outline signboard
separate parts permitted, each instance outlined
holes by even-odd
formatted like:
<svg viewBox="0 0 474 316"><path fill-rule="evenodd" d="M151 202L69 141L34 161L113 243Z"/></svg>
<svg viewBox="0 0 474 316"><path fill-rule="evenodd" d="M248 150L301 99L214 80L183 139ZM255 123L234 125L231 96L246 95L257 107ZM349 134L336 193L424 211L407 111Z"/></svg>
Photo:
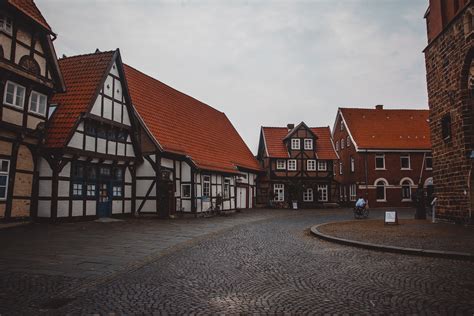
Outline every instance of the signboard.
<svg viewBox="0 0 474 316"><path fill-rule="evenodd" d="M386 211L385 214L384 219L384 223L386 224L393 225L397 225L398 223L398 216L397 211Z"/></svg>
<svg viewBox="0 0 474 316"><path fill-rule="evenodd" d="M298 205L297 201L293 201L292 204L292 208L296 210L297 208L298 210L298 206L297 203Z"/></svg>

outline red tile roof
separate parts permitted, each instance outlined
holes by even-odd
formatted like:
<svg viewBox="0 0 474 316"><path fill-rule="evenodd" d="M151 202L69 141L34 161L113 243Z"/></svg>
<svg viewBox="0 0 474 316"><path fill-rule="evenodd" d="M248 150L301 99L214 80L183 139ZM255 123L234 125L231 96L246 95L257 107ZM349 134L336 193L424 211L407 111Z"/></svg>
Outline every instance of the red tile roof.
<svg viewBox="0 0 474 316"><path fill-rule="evenodd" d="M419 150L427 150L431 149L430 133L428 118L429 118L429 110L423 110L375 109L346 108L340 108L340 111L353 138L359 149L399 149L404 150L408 149Z"/></svg>
<svg viewBox="0 0 474 316"><path fill-rule="evenodd" d="M188 155L199 168L227 172L236 172L236 166L253 170L261 170L256 159L225 114L185 94L178 91L155 79L125 64L125 71L132 102L147 127L165 151L179 153Z"/></svg>
<svg viewBox="0 0 474 316"><path fill-rule="evenodd" d="M283 140L289 133L287 127L262 127L265 142L268 154L272 158L289 158L288 150ZM311 130L317 137L315 150L318 158L328 160L334 160L338 159L337 153L336 153L331 140L331 135L329 127L310 127Z"/></svg>
<svg viewBox="0 0 474 316"><path fill-rule="evenodd" d="M45 19L36 5L33 0L8 0L9 3L16 8L40 25L50 32L52 32L51 28Z"/></svg>
<svg viewBox="0 0 474 316"><path fill-rule="evenodd" d="M86 113L90 105L99 85L104 77L107 69L112 60L115 51L104 52L65 58L59 60L59 65L66 84L66 92L55 94L51 100L51 104L58 104L58 107L48 124L46 142L46 146L52 148L59 148L65 146L72 129L82 113Z"/></svg>

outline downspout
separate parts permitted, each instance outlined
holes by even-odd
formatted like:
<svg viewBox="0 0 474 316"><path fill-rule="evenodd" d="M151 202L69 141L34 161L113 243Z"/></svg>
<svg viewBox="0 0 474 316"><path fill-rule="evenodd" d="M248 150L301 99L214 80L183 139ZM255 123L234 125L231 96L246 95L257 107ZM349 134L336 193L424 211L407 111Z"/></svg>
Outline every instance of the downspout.
<svg viewBox="0 0 474 316"><path fill-rule="evenodd" d="M365 150L364 163L365 171L365 175L366 193L366 199L368 203L368 198L369 194L368 191L368 167L367 154L368 154L367 150Z"/></svg>
<svg viewBox="0 0 474 316"><path fill-rule="evenodd" d="M425 163L426 155L426 151L423 155L423 159L421 168L420 173L419 180L418 184L421 184L423 173Z"/></svg>

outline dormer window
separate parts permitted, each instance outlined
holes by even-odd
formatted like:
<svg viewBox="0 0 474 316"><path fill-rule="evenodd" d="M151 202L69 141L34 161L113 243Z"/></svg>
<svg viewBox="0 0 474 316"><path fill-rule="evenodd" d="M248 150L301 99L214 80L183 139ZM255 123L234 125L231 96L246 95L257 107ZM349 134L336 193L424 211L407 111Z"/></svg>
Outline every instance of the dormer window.
<svg viewBox="0 0 474 316"><path fill-rule="evenodd" d="M2 31L10 35L12 35L12 19L8 17L3 14L0 14L0 31Z"/></svg>
<svg viewBox="0 0 474 316"><path fill-rule="evenodd" d="M294 150L299 150L300 148L300 139L291 139L291 149Z"/></svg>
<svg viewBox="0 0 474 316"><path fill-rule="evenodd" d="M304 149L307 150L312 150L313 148L313 140L311 139L304 139Z"/></svg>

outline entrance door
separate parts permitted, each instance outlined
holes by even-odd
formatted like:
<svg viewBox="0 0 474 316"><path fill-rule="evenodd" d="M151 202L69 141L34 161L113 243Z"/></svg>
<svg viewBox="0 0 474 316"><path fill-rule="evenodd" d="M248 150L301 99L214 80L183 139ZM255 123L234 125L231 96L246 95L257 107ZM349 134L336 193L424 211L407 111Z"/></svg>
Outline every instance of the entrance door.
<svg viewBox="0 0 474 316"><path fill-rule="evenodd" d="M247 208L247 188L243 187L237 187L237 207L238 209Z"/></svg>
<svg viewBox="0 0 474 316"><path fill-rule="evenodd" d="M100 217L107 217L111 215L112 203L112 193L111 186L110 182L106 182L104 183L100 183L99 186L99 194L98 211L97 215Z"/></svg>

